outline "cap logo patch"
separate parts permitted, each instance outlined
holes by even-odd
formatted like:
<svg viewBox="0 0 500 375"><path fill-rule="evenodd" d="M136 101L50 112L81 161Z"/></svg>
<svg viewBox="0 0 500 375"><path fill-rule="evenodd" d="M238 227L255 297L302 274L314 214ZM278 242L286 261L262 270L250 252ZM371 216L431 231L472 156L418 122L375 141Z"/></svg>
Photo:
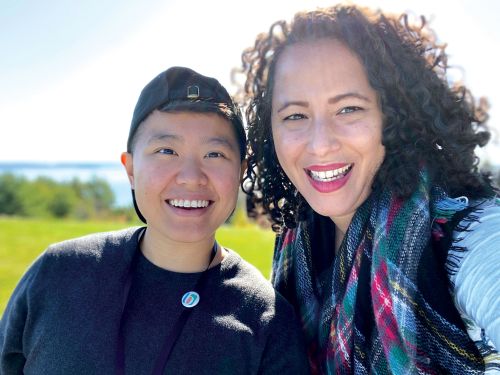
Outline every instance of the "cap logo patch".
<svg viewBox="0 0 500 375"><path fill-rule="evenodd" d="M187 98L191 99L195 99L199 97L199 87L195 85L190 85L192 86L188 86L187 91Z"/></svg>

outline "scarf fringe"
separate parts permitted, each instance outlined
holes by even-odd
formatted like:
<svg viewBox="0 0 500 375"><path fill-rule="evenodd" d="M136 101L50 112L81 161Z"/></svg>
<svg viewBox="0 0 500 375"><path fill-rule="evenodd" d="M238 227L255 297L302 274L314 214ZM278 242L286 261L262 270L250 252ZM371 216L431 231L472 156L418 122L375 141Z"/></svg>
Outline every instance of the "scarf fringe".
<svg viewBox="0 0 500 375"><path fill-rule="evenodd" d="M442 233L442 227L438 224L444 224L452 218L457 212L467 210L466 215L457 223L453 226L452 242L449 248L448 255L444 265L448 276L454 276L459 270L462 260L468 249L462 246L458 245L464 238L460 233L465 233L470 232L470 226L479 221L480 213L484 210L480 207L483 202L469 206L469 202L467 197L462 196L457 198L446 198L436 204L436 212L441 215L433 220L439 225L433 224L433 236L435 231ZM456 287L450 282L452 289Z"/></svg>
<svg viewBox="0 0 500 375"><path fill-rule="evenodd" d="M323 305L314 292L314 281L311 263L311 241L304 238L308 236L307 221L284 234L275 251L273 282L276 288L292 294L301 317L313 373L362 373L370 371L380 373L435 373L434 367L453 369L453 373L479 373L484 363L479 353L463 328L454 324L458 319L458 311L445 309L443 314L433 307L447 307L451 300L437 301L430 283L429 301L418 288L417 266L426 264L421 257L423 251L432 251L434 244L428 244L430 228L437 248L442 247L448 251L451 246L455 253L436 259L441 269L445 263L449 273L457 272L463 255L466 251L453 236L468 231L472 223L478 221L479 206L470 207L468 197L449 198L442 189L429 186L426 173L422 173L421 184L412 197L402 202L392 195L390 191L374 192L357 211L331 268L332 295ZM361 262L354 255L365 254ZM443 284L439 291L447 289Z"/></svg>

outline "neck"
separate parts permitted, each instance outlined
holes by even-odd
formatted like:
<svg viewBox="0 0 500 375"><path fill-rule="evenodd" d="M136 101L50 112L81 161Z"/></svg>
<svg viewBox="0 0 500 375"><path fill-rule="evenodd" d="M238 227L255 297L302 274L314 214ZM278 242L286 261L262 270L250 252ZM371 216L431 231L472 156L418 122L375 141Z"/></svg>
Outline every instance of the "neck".
<svg viewBox="0 0 500 375"><path fill-rule="evenodd" d="M345 231L343 231L337 226L335 226L335 253L337 253L341 245L345 235Z"/></svg>
<svg viewBox="0 0 500 375"><path fill-rule="evenodd" d="M179 242L157 238L148 227L141 241L140 248L143 254L150 262L159 267L170 271L182 273L189 273L202 272L208 267L212 254L215 238L213 237L195 243ZM220 263L224 256L222 249L219 247L216 255L210 266L212 267Z"/></svg>
<svg viewBox="0 0 500 375"><path fill-rule="evenodd" d="M335 252L337 252L341 245L343 240L354 214L350 214L346 215L337 217L330 217L330 219L334 222L335 226Z"/></svg>

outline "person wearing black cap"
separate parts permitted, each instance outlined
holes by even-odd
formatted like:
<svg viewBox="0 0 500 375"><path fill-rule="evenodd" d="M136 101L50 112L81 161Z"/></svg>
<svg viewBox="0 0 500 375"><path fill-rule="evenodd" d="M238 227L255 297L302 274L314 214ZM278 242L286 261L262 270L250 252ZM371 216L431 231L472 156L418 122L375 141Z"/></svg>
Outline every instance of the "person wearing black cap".
<svg viewBox="0 0 500 375"><path fill-rule="evenodd" d="M293 309L271 286L254 267L243 260L233 251L215 242L215 231L234 211L243 168L246 138L240 114L226 90L215 79L203 76L187 68L173 67L158 75L142 90L133 115L126 152L121 156L131 184L133 201L138 215L147 226L93 235L52 245L35 261L15 290L0 323L0 374L275 374L279 373L298 374L308 373L305 349Z"/></svg>

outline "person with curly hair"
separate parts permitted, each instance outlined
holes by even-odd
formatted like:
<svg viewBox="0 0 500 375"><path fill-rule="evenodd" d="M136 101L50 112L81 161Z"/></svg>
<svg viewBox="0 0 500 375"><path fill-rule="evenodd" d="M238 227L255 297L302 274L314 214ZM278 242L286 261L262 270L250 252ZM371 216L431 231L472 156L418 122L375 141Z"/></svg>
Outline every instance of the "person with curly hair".
<svg viewBox="0 0 500 375"><path fill-rule="evenodd" d="M393 15L356 6L341 5L296 14L292 22L277 21L267 33L259 34L253 47L246 49L241 57L246 78L243 94L248 126L247 169L243 186L248 195L249 215L267 214L278 234L273 262L273 284L295 307L301 317L312 373L472 374L500 370L500 362L497 349L500 345L500 271L498 254L500 239L500 203L489 175L479 170L475 148L489 142L486 101L476 101L464 84L452 83L447 74L447 54L423 16L415 25L407 14Z"/></svg>

